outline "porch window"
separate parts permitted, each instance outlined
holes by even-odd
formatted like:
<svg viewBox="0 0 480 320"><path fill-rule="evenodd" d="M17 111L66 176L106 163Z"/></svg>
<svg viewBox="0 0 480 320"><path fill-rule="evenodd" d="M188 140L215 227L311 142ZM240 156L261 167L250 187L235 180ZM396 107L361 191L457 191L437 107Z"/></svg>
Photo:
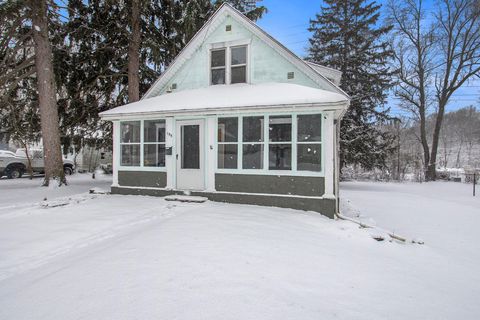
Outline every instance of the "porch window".
<svg viewBox="0 0 480 320"><path fill-rule="evenodd" d="M242 152L242 165L243 169L263 169L264 138L264 116L253 116L251 117L243 117L243 123Z"/></svg>
<svg viewBox="0 0 480 320"><path fill-rule="evenodd" d="M238 147L238 118L234 117L228 118L218 118L218 137L217 139L218 143L218 169L237 169Z"/></svg>
<svg viewBox="0 0 480 320"><path fill-rule="evenodd" d="M247 83L247 78L246 74L247 70L247 46L241 46L239 47L232 47L230 51L231 51L231 79L230 84L240 83Z"/></svg>
<svg viewBox="0 0 480 320"><path fill-rule="evenodd" d="M304 172L322 173L322 114L303 114L294 113L283 115L274 114L270 115L251 115L236 117L224 117L218 118L218 164L217 169L228 169L243 170L250 174L274 172L287 171L292 175L309 175Z"/></svg>
<svg viewBox="0 0 480 320"><path fill-rule="evenodd" d="M165 120L144 120L144 142L143 146L144 148L143 152L144 156L143 161L143 165L146 167L165 167Z"/></svg>
<svg viewBox="0 0 480 320"><path fill-rule="evenodd" d="M226 84L226 48L216 50L211 50L211 84L213 85Z"/></svg>
<svg viewBox="0 0 480 320"><path fill-rule="evenodd" d="M313 115L297 115L297 170L304 171L321 171L321 136L322 114L315 114Z"/></svg>
<svg viewBox="0 0 480 320"><path fill-rule="evenodd" d="M120 134L121 134L120 146L121 152L121 166L140 166L140 147L141 149L140 133L141 121L127 121L125 122L121 122Z"/></svg>
<svg viewBox="0 0 480 320"><path fill-rule="evenodd" d="M291 170L292 168L292 129L292 117L289 115L284 115L280 116L269 116L269 170Z"/></svg>

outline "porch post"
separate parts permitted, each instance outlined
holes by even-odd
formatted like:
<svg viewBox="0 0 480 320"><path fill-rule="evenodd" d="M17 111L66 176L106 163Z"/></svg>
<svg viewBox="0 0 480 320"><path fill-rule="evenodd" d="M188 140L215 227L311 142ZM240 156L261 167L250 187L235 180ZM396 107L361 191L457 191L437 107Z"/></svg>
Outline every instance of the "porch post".
<svg viewBox="0 0 480 320"><path fill-rule="evenodd" d="M120 162L120 122L118 121L113 121L112 144L113 142L112 164L112 187L117 187L119 186L118 181L118 170Z"/></svg>
<svg viewBox="0 0 480 320"><path fill-rule="evenodd" d="M322 140L324 145L324 166L325 188L324 198L335 199L334 190L334 180L335 174L334 172L335 168L334 164L335 158L334 151L335 153L335 143L334 130L335 130L333 122L334 120L333 111L328 111L324 113L324 128L323 132L324 136Z"/></svg>
<svg viewBox="0 0 480 320"><path fill-rule="evenodd" d="M166 189L175 189L175 163L174 159L175 149L174 145L175 145L174 141L175 137L175 126L173 117L166 117L165 124L166 134L165 136L166 148L172 148L172 155L166 155L165 163L166 173Z"/></svg>
<svg viewBox="0 0 480 320"><path fill-rule="evenodd" d="M206 136L206 162L205 169L206 191L211 192L215 192L215 172L217 160L216 153L216 116L208 116L206 119L206 130L205 128Z"/></svg>

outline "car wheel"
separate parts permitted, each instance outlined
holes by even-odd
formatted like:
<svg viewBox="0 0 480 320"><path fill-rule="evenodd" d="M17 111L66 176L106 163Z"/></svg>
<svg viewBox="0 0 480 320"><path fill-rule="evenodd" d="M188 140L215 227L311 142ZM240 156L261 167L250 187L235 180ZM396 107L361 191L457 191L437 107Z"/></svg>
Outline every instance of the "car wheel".
<svg viewBox="0 0 480 320"><path fill-rule="evenodd" d="M21 178L22 174L22 172L17 168L13 168L11 169L10 169L7 175L9 179L14 179Z"/></svg>
<svg viewBox="0 0 480 320"><path fill-rule="evenodd" d="M64 171L65 175L72 175L73 173L73 169L70 167L66 166L65 168L64 166Z"/></svg>

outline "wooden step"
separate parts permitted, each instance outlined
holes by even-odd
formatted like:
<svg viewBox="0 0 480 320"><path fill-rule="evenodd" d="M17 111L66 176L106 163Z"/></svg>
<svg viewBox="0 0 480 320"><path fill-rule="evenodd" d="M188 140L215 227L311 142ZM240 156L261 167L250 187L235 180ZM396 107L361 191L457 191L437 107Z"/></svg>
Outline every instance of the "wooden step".
<svg viewBox="0 0 480 320"><path fill-rule="evenodd" d="M199 196L178 195L177 195L169 195L164 197L165 200L168 201L191 202L194 203L202 203L208 200L208 198Z"/></svg>

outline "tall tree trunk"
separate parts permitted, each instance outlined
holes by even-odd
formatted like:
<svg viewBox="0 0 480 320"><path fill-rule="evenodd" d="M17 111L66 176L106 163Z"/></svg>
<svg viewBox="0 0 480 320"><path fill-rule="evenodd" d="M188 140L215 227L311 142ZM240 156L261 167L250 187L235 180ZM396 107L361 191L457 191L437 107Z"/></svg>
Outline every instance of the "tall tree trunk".
<svg viewBox="0 0 480 320"><path fill-rule="evenodd" d="M432 140L432 145L431 149L430 162L428 166L427 176L427 180L432 181L436 180L436 164L440 134L440 131L442 126L445 110L446 101L439 101L438 113L436 118L435 125Z"/></svg>
<svg viewBox="0 0 480 320"><path fill-rule="evenodd" d="M59 124L59 120L56 99L56 92L52 59L52 51L48 36L48 28L47 5L46 0L31 0L29 1L32 18L33 34L35 45L35 63L38 92L42 136L44 153L45 175L43 186L48 186L51 178L58 180L59 185L66 184L66 179L64 174L62 157L60 143Z"/></svg>
<svg viewBox="0 0 480 320"><path fill-rule="evenodd" d="M140 12L141 0L131 0L132 7L131 8L131 36L129 44L128 61L128 92L129 102L134 102L139 100L139 62L141 33L140 28Z"/></svg>

